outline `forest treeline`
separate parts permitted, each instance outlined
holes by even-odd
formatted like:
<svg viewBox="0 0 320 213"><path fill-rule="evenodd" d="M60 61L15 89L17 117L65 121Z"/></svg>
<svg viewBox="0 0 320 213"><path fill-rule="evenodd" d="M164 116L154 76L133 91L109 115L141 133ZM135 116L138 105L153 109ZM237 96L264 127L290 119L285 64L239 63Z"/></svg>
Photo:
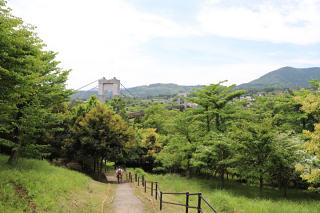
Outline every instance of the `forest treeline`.
<svg viewBox="0 0 320 213"><path fill-rule="evenodd" d="M71 90L66 89L66 80L70 71L61 69L55 58L56 53L44 49L45 45L37 36L32 26L23 23L21 19L14 17L6 6L4 1L0 0L0 152L10 154L9 163L14 163L20 156L53 160L57 158L78 162L84 171L92 172L98 176L107 162L112 161L119 165L141 167L146 170L161 173L173 172L189 176L198 175L209 177L220 176L222 188L227 178L236 178L240 181L260 184L260 194L266 184L279 188L285 193L288 187L307 188L318 192L320 181L319 159L320 155L320 84L316 80L311 83L318 89L300 90L290 92L247 97L244 91L235 91L233 86L223 86L221 82L200 88L191 93L188 101L199 104L197 108L189 108L183 111L166 109L164 105L154 104L145 109L145 115L128 120L125 99L115 98L106 103L100 103L94 95L84 103L70 102Z"/></svg>

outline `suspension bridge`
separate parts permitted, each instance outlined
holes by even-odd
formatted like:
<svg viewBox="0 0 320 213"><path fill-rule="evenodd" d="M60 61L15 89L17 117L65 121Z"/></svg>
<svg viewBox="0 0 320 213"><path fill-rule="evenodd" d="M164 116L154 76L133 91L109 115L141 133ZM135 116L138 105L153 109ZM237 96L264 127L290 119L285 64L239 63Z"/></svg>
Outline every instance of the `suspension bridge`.
<svg viewBox="0 0 320 213"><path fill-rule="evenodd" d="M123 95L123 96L127 96L136 97L120 82L121 81L115 78L115 77L111 79L107 79L104 77L100 79L98 79L83 86L75 90L78 91L82 90L87 91L92 91L96 89L98 89L98 98L102 104L105 100L104 101L105 94L106 92L111 91L111 97L115 97ZM87 90L84 89L88 87L94 85L92 84L96 84L95 86Z"/></svg>
<svg viewBox="0 0 320 213"><path fill-rule="evenodd" d="M111 98L120 96L131 97L137 97L134 95L117 79L115 77L111 79L107 79L103 77L87 84L75 90L78 91L94 91L92 90L98 89L98 100L102 103L106 102L105 101L105 93L109 91L112 93ZM174 106L166 107L167 110L178 109L182 111L187 108L187 102L186 98L187 94L186 92L179 92L178 95L178 105ZM144 116L145 112L142 110L138 112L132 112L128 114L128 118L130 119L135 118L138 116ZM181 103L180 97L184 97L184 103L183 105L179 104ZM87 90L83 90L89 87L93 85L93 84L97 84L95 86Z"/></svg>

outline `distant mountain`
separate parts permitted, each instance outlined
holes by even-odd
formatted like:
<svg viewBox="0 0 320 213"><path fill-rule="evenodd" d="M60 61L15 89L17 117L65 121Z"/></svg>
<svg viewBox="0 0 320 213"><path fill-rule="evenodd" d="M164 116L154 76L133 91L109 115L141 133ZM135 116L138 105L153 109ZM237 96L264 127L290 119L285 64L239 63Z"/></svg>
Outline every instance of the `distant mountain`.
<svg viewBox="0 0 320 213"><path fill-rule="evenodd" d="M271 87L276 88L282 89L289 88L293 89L302 88L310 88L311 86L309 82L311 80L316 79L320 81L320 67L304 68L283 67L277 70L268 73L259 78L248 83L242 84L236 87L239 89L259 89Z"/></svg>
<svg viewBox="0 0 320 213"><path fill-rule="evenodd" d="M193 86L183 86L175 84L169 83L171 84L166 84L159 83L155 84L151 84L147 86L140 86L129 88L127 89L135 96L141 96L139 97L150 96L169 95L173 95L178 94L179 91L186 91L188 92L195 88L199 88L203 87L201 85Z"/></svg>
<svg viewBox="0 0 320 213"><path fill-rule="evenodd" d="M98 96L98 91L96 90L87 90L89 91L79 90L81 91L76 91L78 92L70 96L72 100L73 99L81 99L86 100L90 98L90 96L94 94L94 95Z"/></svg>
<svg viewBox="0 0 320 213"><path fill-rule="evenodd" d="M193 86L185 86L169 83L171 84L166 84L158 83L156 84L152 84L143 86L139 86L130 88L127 88L130 93L135 96L138 97L156 96L163 95L173 95L178 94L179 91L185 91L189 92L193 89L195 88L199 88L203 87L201 85ZM72 99L77 99L75 98L82 99L87 99L93 94L97 95L98 94L98 90L96 88L95 90L85 91L79 91L71 96ZM122 89L121 92L123 94L128 94L128 92ZM110 93L105 96L110 97Z"/></svg>

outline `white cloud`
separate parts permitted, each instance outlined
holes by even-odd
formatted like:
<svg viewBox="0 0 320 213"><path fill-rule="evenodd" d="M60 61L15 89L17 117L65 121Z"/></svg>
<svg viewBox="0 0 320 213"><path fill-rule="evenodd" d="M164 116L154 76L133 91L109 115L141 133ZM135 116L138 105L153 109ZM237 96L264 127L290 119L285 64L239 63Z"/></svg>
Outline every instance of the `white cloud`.
<svg viewBox="0 0 320 213"><path fill-rule="evenodd" d="M68 83L70 87L77 88L104 76L108 78L117 77L128 87L159 82L166 83L172 82L186 85L203 84L209 84L228 79L230 83L238 84L252 80L271 70L281 67L281 63L259 60L258 62L242 61L236 64L226 64L194 66L188 61L183 62L165 61L141 51L141 45L155 38L176 38L209 35L217 35L244 39L263 40L277 42L288 42L302 44L320 42L320 16L317 12L320 8L315 4L319 1L300 1L292 5L289 0L279 7L266 3L248 7L243 6L225 7L221 5L224 1L214 0L208 1L199 12L198 18L200 25L183 26L168 18L147 12L138 11L125 0L93 0L89 1L81 0L15 0L8 3L13 9L13 13L27 22L38 26L39 37L48 45L48 49L59 52L58 59L61 60L63 68L72 68ZM201 49L197 52L205 51Z"/></svg>
<svg viewBox="0 0 320 213"><path fill-rule="evenodd" d="M122 1L115 1L93 0L89 1L81 0L57 0L53 1L49 0L27 0L29 1L10 2L9 6L13 7L13 13L27 22L37 26L39 35L48 46L49 49L59 52L58 59L61 59L63 67L69 67L73 69L69 77L69 85L73 88L77 88L86 83L105 76L108 78L115 76L127 82L136 82L150 71L150 67L156 67L158 64L152 64L152 57L143 55L139 49L140 45L156 37L181 37L196 34L198 33L191 28L183 27L171 20L154 14L138 12L129 3ZM149 66L149 70L146 70L145 66Z"/></svg>
<svg viewBox="0 0 320 213"><path fill-rule="evenodd" d="M250 5L240 5L235 3L235 6L224 6L225 1L207 1L200 10L197 18L201 25L203 30L205 33L227 37L243 39L277 42L285 42L297 44L305 44L320 43L320 0L286 0L284 1L256 1Z"/></svg>
<svg viewBox="0 0 320 213"><path fill-rule="evenodd" d="M293 58L295 59L286 60L287 64L295 64L296 67L296 64L299 65L316 66L319 66L320 62L320 59L316 59L300 58Z"/></svg>

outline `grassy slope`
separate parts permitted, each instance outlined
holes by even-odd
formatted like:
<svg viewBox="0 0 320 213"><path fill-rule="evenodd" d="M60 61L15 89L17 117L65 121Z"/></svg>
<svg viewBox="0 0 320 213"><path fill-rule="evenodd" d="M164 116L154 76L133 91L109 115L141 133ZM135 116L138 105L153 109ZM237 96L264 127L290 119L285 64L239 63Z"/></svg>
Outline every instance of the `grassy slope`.
<svg viewBox="0 0 320 213"><path fill-rule="evenodd" d="M264 198L258 198L258 187L235 183L228 183L225 190L218 189L219 181L195 178L190 179L176 175L152 175L148 174L146 179L152 181L158 181L162 191L167 192L184 192L189 191L190 193L201 192L206 199L221 213L229 213L233 212L240 213L244 212L247 213L282 213L286 212L295 213L316 213L320 212L320 196L316 194L294 190L289 190L287 199L282 197L280 192L271 188L266 188ZM176 197L176 196L169 197L164 195L164 200L169 201L177 201L181 203L185 203L185 196ZM197 201L197 197L191 197L191 205L196 206ZM183 212L185 211L183 207L179 207L179 211ZM165 204L164 204L164 210L169 207ZM171 212L170 210L164 212ZM195 212L190 210L189 212Z"/></svg>
<svg viewBox="0 0 320 213"><path fill-rule="evenodd" d="M28 202L24 199L19 198L13 187L12 182L16 183L26 189L28 193L28 195L36 206L36 210L42 212L100 212L101 201L106 197L107 184L96 182L90 178L78 172L50 165L48 162L44 161L26 159L22 159L15 165L7 165L6 162L9 156L0 155L0 212L31 212ZM112 192L112 190L109 186L110 196Z"/></svg>

